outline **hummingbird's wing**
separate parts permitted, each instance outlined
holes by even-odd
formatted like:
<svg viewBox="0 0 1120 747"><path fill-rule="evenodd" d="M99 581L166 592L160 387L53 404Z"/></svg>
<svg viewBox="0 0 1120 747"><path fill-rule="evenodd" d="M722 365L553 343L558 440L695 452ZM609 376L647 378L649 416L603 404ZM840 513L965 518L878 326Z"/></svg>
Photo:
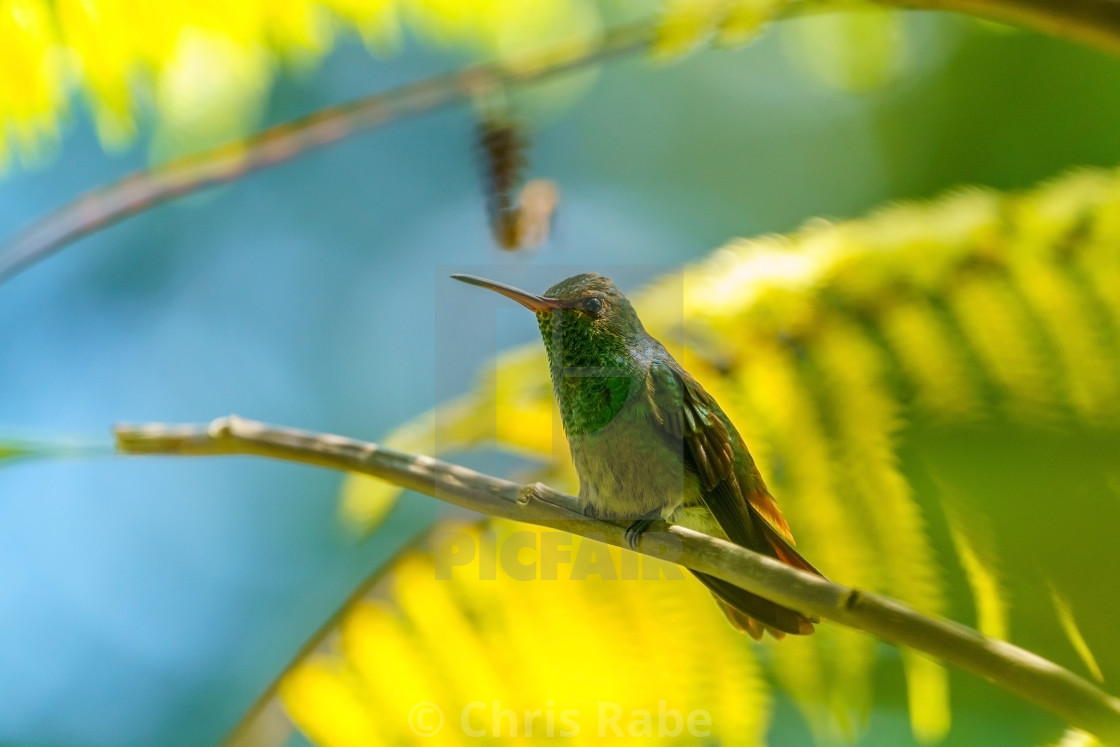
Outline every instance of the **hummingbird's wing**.
<svg viewBox="0 0 1120 747"><path fill-rule="evenodd" d="M712 397L688 373L666 361L656 360L651 364L647 381L647 390L655 423L670 442L680 449L686 466L695 471L700 480L703 501L730 540L747 547L777 557L777 548L771 549L771 536L780 535L787 547L792 539L788 526L762 481L745 446ZM740 453L738 465L736 459L736 445Z"/></svg>
<svg viewBox="0 0 1120 747"><path fill-rule="evenodd" d="M761 478L746 447L713 398L686 372L669 362L655 359L651 364L646 384L654 422L668 441L681 450L684 467L695 472L700 481L702 501L731 541L806 571L822 575L792 547L792 538L787 524ZM720 600L778 630L793 633L811 632L813 620L712 577L696 574Z"/></svg>

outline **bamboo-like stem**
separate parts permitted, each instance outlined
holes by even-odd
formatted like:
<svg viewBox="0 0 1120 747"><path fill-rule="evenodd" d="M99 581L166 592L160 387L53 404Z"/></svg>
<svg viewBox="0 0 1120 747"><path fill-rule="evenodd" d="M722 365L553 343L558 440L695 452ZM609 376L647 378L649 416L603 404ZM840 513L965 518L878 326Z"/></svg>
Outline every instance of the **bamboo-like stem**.
<svg viewBox="0 0 1120 747"><path fill-rule="evenodd" d="M659 524L643 535L637 551L656 557L667 558L687 568L709 574L782 605L869 633L883 641L908 647L978 675L1046 709L1075 726L1094 734L1107 744L1120 744L1120 700L1061 666L1007 642L991 639L962 624L921 614L899 602L876 594L845 587L796 569L732 543L678 526ZM204 426L154 424L116 427L117 451L127 454L186 456L253 455L374 476L464 508L499 517L551 527L625 547L625 523L596 520L581 515L576 499L541 484L521 485L428 457L402 453L367 442L273 426L230 416Z"/></svg>
<svg viewBox="0 0 1120 747"><path fill-rule="evenodd" d="M168 201L266 169L373 128L462 101L501 86L529 84L617 58L631 56L648 50L657 37L657 18L633 25L609 30L597 44L570 43L535 52L508 63L477 65L379 93L268 128L248 138L174 160L152 170L134 172L114 183L93 190L39 218L0 247L0 283L82 237ZM1120 55L1120 0L877 0L883 5L915 9L959 12L1030 28ZM846 9L850 5L826 0L797 0L783 15Z"/></svg>

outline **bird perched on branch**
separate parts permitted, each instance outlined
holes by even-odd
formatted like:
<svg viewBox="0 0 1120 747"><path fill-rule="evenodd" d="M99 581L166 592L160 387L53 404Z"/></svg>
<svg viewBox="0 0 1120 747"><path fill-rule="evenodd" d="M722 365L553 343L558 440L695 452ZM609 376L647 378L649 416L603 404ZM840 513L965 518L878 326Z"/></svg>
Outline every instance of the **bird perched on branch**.
<svg viewBox="0 0 1120 747"><path fill-rule="evenodd" d="M630 302L609 278L583 273L557 283L539 296L491 280L456 274L455 279L503 294L535 312L548 356L553 387L580 483L579 496L585 514L599 518L633 520L626 537L633 547L652 522L662 518L731 541L805 571L822 575L793 548L792 534L742 438L715 400L643 327ZM694 574L711 591L733 625L760 640L765 629L776 636L813 633L815 619L705 574Z"/></svg>

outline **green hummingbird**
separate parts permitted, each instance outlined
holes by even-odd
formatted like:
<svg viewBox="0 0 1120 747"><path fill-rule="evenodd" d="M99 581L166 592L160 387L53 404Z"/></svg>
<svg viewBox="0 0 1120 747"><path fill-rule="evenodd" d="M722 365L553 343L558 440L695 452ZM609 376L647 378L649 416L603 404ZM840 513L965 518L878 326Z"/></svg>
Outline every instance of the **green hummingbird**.
<svg viewBox="0 0 1120 747"><path fill-rule="evenodd" d="M653 521L659 518L726 539L800 569L822 575L792 547L793 538L744 441L713 397L645 330L629 300L610 279L594 274L581 274L565 279L538 296L498 282L467 275L452 275L454 279L488 289L513 299L536 314L548 358L553 387L580 485L578 498L585 515L608 519L633 520L626 537L632 546ZM732 624L759 640L766 629L776 636L813 633L816 620L703 573L694 574L712 593Z"/></svg>

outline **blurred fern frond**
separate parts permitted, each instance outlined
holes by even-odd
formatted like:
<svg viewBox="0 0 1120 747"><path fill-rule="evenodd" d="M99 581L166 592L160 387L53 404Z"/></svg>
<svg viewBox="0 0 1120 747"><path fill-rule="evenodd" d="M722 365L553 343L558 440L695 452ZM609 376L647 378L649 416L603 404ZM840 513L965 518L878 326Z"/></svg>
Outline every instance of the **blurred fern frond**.
<svg viewBox="0 0 1120 747"><path fill-rule="evenodd" d="M945 498L943 502L954 547L971 589L976 609L977 629L989 637L1005 640L1009 636L1008 603L1005 587L1000 577L999 560L994 551L995 543L988 521L980 514L961 507L960 502Z"/></svg>
<svg viewBox="0 0 1120 747"><path fill-rule="evenodd" d="M743 43L753 37L766 22L778 16L782 10L790 4L791 0L666 0L661 17L657 20L658 28L653 47L654 55L663 58L671 58L688 52L706 43L713 42L721 46Z"/></svg>
<svg viewBox="0 0 1120 747"><path fill-rule="evenodd" d="M646 12L639 20L603 31L599 5L592 0L551 0L531 3L503 0L467 4L426 0L303 0L285 10L287 36L271 28L279 20L272 14L247 12L228 28L221 25L221 14L176 5L132 16L126 0L100 0L80 6L36 4L39 0L0 4L0 63L6 50L18 57L0 76L11 75L10 85L0 93L0 173L6 161L10 141L27 156L57 136L57 123L69 107L70 80L92 100L105 144L124 144L134 136L144 89L129 87L134 80L154 80L157 130L154 146L161 160L183 152L191 152L87 193L34 222L0 249L0 282L74 240L161 203L241 177L343 139L372 126L447 103L475 98L518 81L539 81L562 72L591 67L608 58L645 50L671 35L688 9ZM470 68L333 107L248 135L279 63L293 58L309 65L331 48L334 26L358 23L367 36L396 37L401 19L423 39L467 49L498 66ZM730 0L702 4L717 15L723 43L745 40L785 4L758 0ZM67 78L47 64L60 55L76 68ZM555 199L538 185L533 202L538 214ZM149 39L133 40L130 35L145 32L146 24L159 26ZM118 40L111 54L103 54L104 37ZM536 217L532 232L539 233L548 214ZM76 22L82 32L67 31Z"/></svg>
<svg viewBox="0 0 1120 747"><path fill-rule="evenodd" d="M111 147L123 146L137 135L138 122L152 118L159 128L157 142L163 155L208 146L244 136L253 126L272 81L283 67L314 65L332 49L340 33L357 32L376 54L397 48L405 29L425 43L458 49L477 59L505 60L557 44L582 40L592 54L603 27L603 10L595 0L488 0L468 3L433 0L300 0L278 4L166 2L157 5L129 0L60 1L12 0L0 4L0 167L7 163L12 150L30 160L57 140L60 121L68 118L73 93L81 94L91 107L102 142ZM703 33L711 23L724 43L748 38L788 0L692 0L646 15L645 22L650 28L662 23L659 47L690 46L699 38L681 42L682 27L696 23Z"/></svg>
<svg viewBox="0 0 1120 747"><path fill-rule="evenodd" d="M1093 736L1083 731L1075 729L1071 729L1064 733L1060 741L1053 744L1053 747L1101 747L1102 743Z"/></svg>
<svg viewBox="0 0 1120 747"><path fill-rule="evenodd" d="M927 613L970 615L946 562L957 555L982 624L989 633L1011 634L1078 666L1078 658L1106 676L1116 669L1120 654L1103 633L1120 601L1083 572L1117 566L1105 538L1072 549L1076 541L1047 542L1041 554L1035 532L1048 532L1050 539L1108 531L1078 519L1078 506L1110 518L1118 509L1092 486L1108 482L1085 461L1099 447L1106 463L1120 439L1120 303L1120 174L1084 169L1018 196L977 189L962 190L926 205L910 204L887 208L865 219L841 223L815 222L791 236L732 242L702 263L661 280L631 296L648 329L662 338L683 334L682 362L715 396L741 430L799 538L799 546L825 573L843 583L890 593ZM452 451L496 445L541 458L540 475L567 489L576 487L553 409L543 347L531 345L500 356L472 394L435 411L388 440ZM870 641L824 625L815 637L772 644L775 675L820 732L859 730L868 709L875 650ZM932 742L948 728L947 678L940 666L908 654L904 658L915 733ZM1076 638L1051 605L1049 624L1028 607L1017 619L1011 599L1036 605L1039 594L1007 594L1008 584L1036 584L1056 561L1065 575L1053 580L1067 609L1077 608ZM1045 473L1062 475L1068 496L1058 511L1052 487L1030 476L1019 454L1036 439L1061 444L1033 462ZM989 480L986 492L967 485L974 472ZM494 599L498 605L519 605L520 599ZM968 457L946 462L955 448ZM943 494L953 496L947 512L942 509Z"/></svg>
<svg viewBox="0 0 1120 747"><path fill-rule="evenodd" d="M501 521L478 524L449 524L435 530L432 547L397 559L387 582L350 608L333 639L290 671L281 682L279 695L294 723L321 747L413 743L432 736L441 744L455 744L483 737L529 742L566 738L576 743L649 736L658 744L674 744L703 730L723 745L762 745L771 703L755 657L698 585L668 564L567 534ZM600 729L600 721L617 713L616 725ZM657 724L662 710L670 726L662 733ZM633 715L637 710L651 715L652 724Z"/></svg>
<svg viewBox="0 0 1120 747"><path fill-rule="evenodd" d="M396 49L406 31L425 42L455 48L483 58L498 59L572 38L583 39L591 48L611 15L642 16L641 23L657 31L651 37L656 55L673 57L712 40L721 46L750 40L765 23L793 6L856 9L854 14L810 21L795 28L801 58L824 79L851 87L865 87L887 78L905 47L895 14L869 4L821 0L809 3L790 0L665 0L659 3L638 3L620 14L617 4L587 0L477 0L469 3L444 0L291 0L281 3L224 3L169 0L156 4L133 0L7 0L0 5L0 168L14 151L30 161L57 141L60 123L68 119L75 94L87 100L103 143L118 147L134 138L140 122L153 116L166 142L184 141L170 149L197 148L245 135L279 69L314 65L333 48L340 33L357 33L376 54ZM897 0L897 5L967 11L1005 22L1020 23L1115 50L1120 44L1113 11L1104 0L1040 9L997 0L953 3Z"/></svg>
<svg viewBox="0 0 1120 747"><path fill-rule="evenodd" d="M429 43L469 50L477 55L496 57L574 36L595 36L599 18L590 0L537 0L531 4L510 0L464 3L423 0L299 0L281 3L203 3L174 0L154 4L132 0L59 0L11 0L0 4L0 164L11 146L29 156L57 137L57 123L68 114L72 90L85 96L91 108L103 143L120 146L134 137L143 99L153 99L157 123L183 138L202 127L210 137L189 141L195 147L244 135L280 67L313 65L332 49L340 32L357 32L374 52L383 53L397 46L404 28Z"/></svg>

